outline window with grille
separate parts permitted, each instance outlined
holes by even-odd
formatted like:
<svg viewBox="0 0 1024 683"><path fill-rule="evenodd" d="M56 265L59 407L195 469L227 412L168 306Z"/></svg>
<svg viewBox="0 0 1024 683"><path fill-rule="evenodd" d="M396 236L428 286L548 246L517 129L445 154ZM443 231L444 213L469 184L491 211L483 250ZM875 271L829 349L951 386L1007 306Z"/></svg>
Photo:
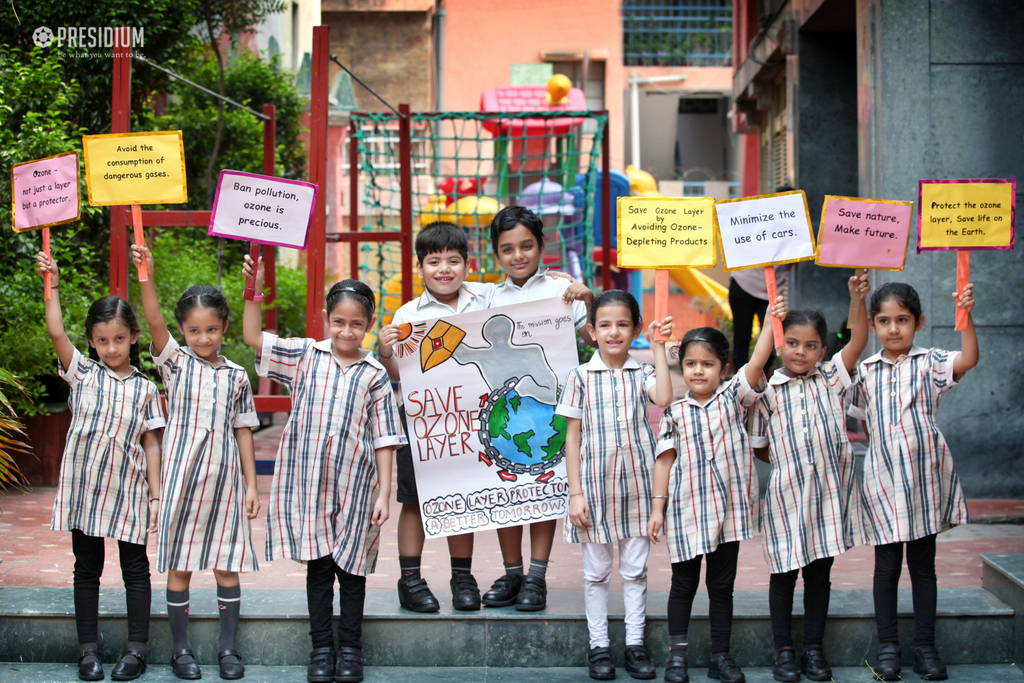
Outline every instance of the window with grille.
<svg viewBox="0 0 1024 683"><path fill-rule="evenodd" d="M729 66L732 61L732 0L622 0L624 65L629 66Z"/></svg>

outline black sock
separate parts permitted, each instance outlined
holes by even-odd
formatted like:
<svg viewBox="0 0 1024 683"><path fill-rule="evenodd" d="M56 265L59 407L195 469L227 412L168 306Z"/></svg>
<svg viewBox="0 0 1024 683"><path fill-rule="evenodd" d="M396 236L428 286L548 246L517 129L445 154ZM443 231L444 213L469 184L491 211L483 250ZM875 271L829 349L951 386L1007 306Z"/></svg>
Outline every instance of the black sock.
<svg viewBox="0 0 1024 683"><path fill-rule="evenodd" d="M185 591L174 591L167 589L166 594L168 617L172 640L172 652L178 652L184 649L192 650L187 634L189 605L189 591L186 587ZM188 654L176 660L182 664L193 663L194 659Z"/></svg>
<svg viewBox="0 0 1024 683"><path fill-rule="evenodd" d="M459 573L464 573L468 574L471 573L472 558L459 558L451 557L451 568L453 575Z"/></svg>
<svg viewBox="0 0 1024 683"><path fill-rule="evenodd" d="M409 557L403 556L399 556L401 575L404 578L421 578L420 572L421 556L415 556Z"/></svg>
<svg viewBox="0 0 1024 683"><path fill-rule="evenodd" d="M89 650L93 650L97 649L97 643L93 642L88 643L80 643L80 650L83 652ZM96 662L100 661L96 655L90 654L82 658L81 663L89 663Z"/></svg>
<svg viewBox="0 0 1024 683"><path fill-rule="evenodd" d="M549 561L542 561L535 558L531 557L530 563L529 576L538 579L546 580L546 572L548 567Z"/></svg>
<svg viewBox="0 0 1024 683"><path fill-rule="evenodd" d="M514 576L523 576L523 561L521 557L519 560L513 563L503 563L506 575Z"/></svg>
<svg viewBox="0 0 1024 683"><path fill-rule="evenodd" d="M228 650L236 650L236 636L239 622L240 604L240 586L223 586L217 585L217 594L220 619L220 633L219 648L221 652ZM230 655L223 658L228 663L240 663L236 656Z"/></svg>

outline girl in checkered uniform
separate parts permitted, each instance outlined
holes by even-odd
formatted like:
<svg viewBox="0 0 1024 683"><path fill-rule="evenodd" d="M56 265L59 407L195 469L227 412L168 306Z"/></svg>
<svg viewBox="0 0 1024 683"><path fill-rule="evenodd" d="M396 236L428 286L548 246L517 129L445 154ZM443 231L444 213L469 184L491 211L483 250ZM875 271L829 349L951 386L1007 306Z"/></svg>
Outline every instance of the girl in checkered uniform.
<svg viewBox="0 0 1024 683"><path fill-rule="evenodd" d="M361 630L367 573L373 573L379 548L380 528L389 516L393 448L406 442L387 371L361 344L376 320L373 290L356 280L343 280L330 288L322 315L329 336L325 339L283 338L262 331L260 308L261 295L246 303L243 326L245 342L255 349L258 373L285 386L294 403L277 454L268 512L266 559L283 557L305 563L312 649L307 675L309 683L363 680ZM336 651L332 625L335 576L340 586L339 647ZM243 273L247 280L254 277L255 290L262 293L264 274L261 258L254 274L251 260L247 255Z"/></svg>
<svg viewBox="0 0 1024 683"><path fill-rule="evenodd" d="M615 678L607 626L608 593L615 545L619 546L619 572L622 579L626 614L626 669L633 677L651 679L656 674L643 642L646 609L646 562L650 546L645 534L651 506L651 475L655 441L646 416L648 400L664 408L672 399L672 389L664 341L653 340L656 328L666 335L671 334L671 318L651 323L649 330L656 365L638 364L629 354L629 346L642 330L638 302L627 292L612 289L594 298L588 329L599 347L590 362L571 371L555 412L567 418L566 465L570 503L564 530L567 542L582 543L586 611L590 636L589 671L592 678L606 680Z"/></svg>
<svg viewBox="0 0 1024 683"><path fill-rule="evenodd" d="M962 352L928 349L914 345L915 333L925 325L917 292L905 283L886 283L872 295L868 309L870 326L883 350L862 362L853 389L851 415L866 421L870 440L861 483L862 518L867 542L875 547L874 600L880 642L876 674L884 680L900 679L900 652L897 629L897 590L905 546L913 593L914 615L914 670L926 680L946 679L946 670L934 647L937 592L935 566L936 534L955 525L968 523L968 511L948 447L935 421L940 398L977 364L980 354L971 312L974 305L973 285L969 284L955 298L957 306L968 311L968 326L962 333Z"/></svg>
<svg viewBox="0 0 1024 683"><path fill-rule="evenodd" d="M846 435L846 413L852 374L867 340L867 318L862 304L859 318L851 321L851 341L829 361L823 363L827 334L826 323L820 312L809 309L790 310L783 321L784 343L779 353L783 368L774 374L750 415L751 442L757 457L773 465L762 505L760 523L762 546L770 572L769 602L775 649L774 678L779 681L800 681L801 669L811 681L828 681L833 677L822 648L830 591L830 571L834 558L854 545L860 532L852 450ZM794 590L801 568L804 580L804 640L800 665L794 650L791 629ZM849 279L850 299L859 305L868 288L867 271Z"/></svg>
<svg viewBox="0 0 1024 683"><path fill-rule="evenodd" d="M733 379L723 383L724 370L729 357L729 342L719 330L705 327L691 330L684 336L679 348L680 364L689 392L665 411L661 423L654 474L653 508L647 529L652 542L659 542L658 534L665 529L672 566L672 581L668 604L669 651L665 679L671 683L683 683L688 680L687 639L692 603L698 584L702 559L707 556L706 584L710 601L711 657L708 676L732 683L741 683L746 679L729 654L733 587L736 573L739 542L753 536L756 526L758 489L749 440L745 427L747 410L758 396L753 388L761 383L762 369L772 353L772 327L766 320L749 363L741 367ZM785 312L781 297L775 303L771 314L778 316Z"/></svg>
<svg viewBox="0 0 1024 683"><path fill-rule="evenodd" d="M159 429L165 425L156 385L141 372L137 340L140 330L133 311L126 301L110 295L91 304L85 323L90 357L84 357L65 334L59 299L59 271L51 258L40 251L37 261L39 275L51 274L52 298L45 302L46 326L61 365L61 377L69 383L72 420L63 454L57 494L54 501L51 530L71 532L74 555L74 595L76 623L80 644L79 679L102 680L104 676L98 648L98 606L100 579L104 562L104 537L117 540L126 596L129 646L111 674L114 680L132 680L145 671L151 602L150 568L145 546L148 534L156 531L159 497L160 459Z"/></svg>
<svg viewBox="0 0 1024 683"><path fill-rule="evenodd" d="M250 520L256 517L260 509L255 470L255 456L251 428L259 424L246 371L219 354L220 341L228 326L229 308L222 291L206 284L187 288L175 306L174 317L187 345L183 349L171 336L161 313L154 282L155 272L152 255L145 246L132 246L136 265L148 261L149 278L140 283L144 308L152 337L151 351L162 378L167 396L168 418L164 439L157 570L168 571L167 601L172 640L171 668L180 679L202 678L188 639L189 585L193 571L214 570L220 616L219 665L221 679L243 678L244 669L235 643L240 611L239 571L256 571L258 567L250 533Z"/></svg>

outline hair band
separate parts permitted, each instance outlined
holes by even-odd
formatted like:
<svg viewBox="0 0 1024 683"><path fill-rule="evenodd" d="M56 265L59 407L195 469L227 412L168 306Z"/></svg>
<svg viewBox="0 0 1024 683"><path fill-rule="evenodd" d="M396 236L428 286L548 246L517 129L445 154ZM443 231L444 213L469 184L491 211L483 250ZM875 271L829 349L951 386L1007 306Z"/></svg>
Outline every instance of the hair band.
<svg viewBox="0 0 1024 683"><path fill-rule="evenodd" d="M711 344L711 340L701 337L694 337L681 342L684 343L697 342L701 342Z"/></svg>
<svg viewBox="0 0 1024 683"><path fill-rule="evenodd" d="M375 300L371 297L369 297L364 293L350 286L345 286L334 290L335 293L344 292L350 292L354 293L363 298L367 300L371 303L371 312L375 311Z"/></svg>

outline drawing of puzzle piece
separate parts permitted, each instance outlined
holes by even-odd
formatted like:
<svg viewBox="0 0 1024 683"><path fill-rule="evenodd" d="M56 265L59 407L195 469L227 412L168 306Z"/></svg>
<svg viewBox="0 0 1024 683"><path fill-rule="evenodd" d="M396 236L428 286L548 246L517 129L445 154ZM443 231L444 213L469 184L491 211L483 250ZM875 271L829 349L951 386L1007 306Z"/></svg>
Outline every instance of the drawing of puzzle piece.
<svg viewBox="0 0 1024 683"><path fill-rule="evenodd" d="M420 347L421 369L425 372L449 359L466 334L464 331L443 321L437 321L427 333Z"/></svg>

